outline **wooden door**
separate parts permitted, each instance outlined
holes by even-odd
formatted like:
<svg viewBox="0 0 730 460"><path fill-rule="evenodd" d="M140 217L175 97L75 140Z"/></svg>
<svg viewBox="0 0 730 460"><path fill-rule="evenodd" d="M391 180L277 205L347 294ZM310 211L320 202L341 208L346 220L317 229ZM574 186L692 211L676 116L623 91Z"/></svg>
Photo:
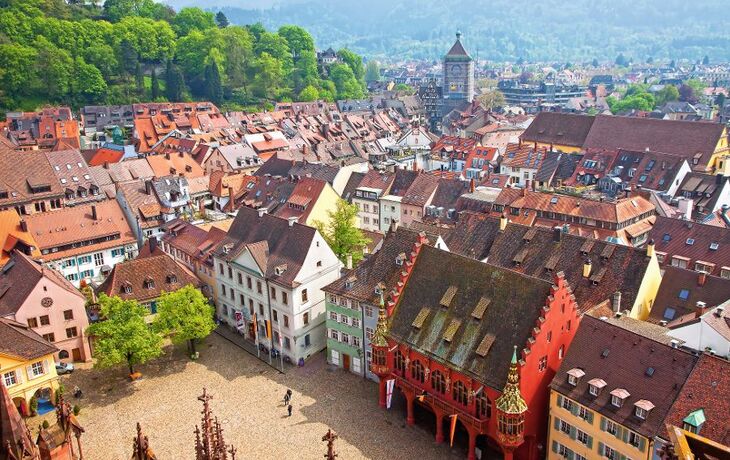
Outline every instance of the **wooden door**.
<svg viewBox="0 0 730 460"><path fill-rule="evenodd" d="M343 367L344 369L349 371L350 369L350 356L346 354L343 354Z"/></svg>
<svg viewBox="0 0 730 460"><path fill-rule="evenodd" d="M72 357L74 362L81 361L82 361L80 350L79 348L74 348L72 351Z"/></svg>

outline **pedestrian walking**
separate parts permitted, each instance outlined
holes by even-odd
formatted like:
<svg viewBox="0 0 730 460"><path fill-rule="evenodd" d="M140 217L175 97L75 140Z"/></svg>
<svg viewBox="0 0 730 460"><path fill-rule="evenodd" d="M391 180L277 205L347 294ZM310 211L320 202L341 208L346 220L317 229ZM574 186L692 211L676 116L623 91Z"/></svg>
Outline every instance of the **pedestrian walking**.
<svg viewBox="0 0 730 460"><path fill-rule="evenodd" d="M293 408L291 404L289 404L287 408L288 410L288 416L291 417Z"/></svg>
<svg viewBox="0 0 730 460"><path fill-rule="evenodd" d="M287 392L284 397L284 399L285 405L289 405L290 397L290 396L289 392Z"/></svg>

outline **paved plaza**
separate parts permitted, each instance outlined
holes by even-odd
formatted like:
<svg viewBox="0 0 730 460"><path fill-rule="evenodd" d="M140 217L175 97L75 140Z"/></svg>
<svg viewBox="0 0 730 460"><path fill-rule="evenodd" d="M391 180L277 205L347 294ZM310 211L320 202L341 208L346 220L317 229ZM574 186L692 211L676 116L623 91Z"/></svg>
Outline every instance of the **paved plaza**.
<svg viewBox="0 0 730 460"><path fill-rule="evenodd" d="M213 396L212 409L223 425L225 441L238 449L237 459L321 459L326 451L322 438L330 427L340 436L336 443L339 459L434 459L465 458L465 451L457 446L450 450L447 444L437 445L426 423L406 427L403 407L394 407L389 411L381 410L377 403L377 385L354 375L331 369L321 353L301 368L293 368L282 374L217 334L212 334L200 348L200 360L193 362L184 357L184 347L168 348L165 355L153 363L138 367L145 377L135 383L128 382L123 367L115 370L77 369L73 375L61 377L69 393L76 384L83 390L80 420L87 432L82 439L86 458L90 460L129 460L136 422L140 423L159 459L193 459L194 424L199 424L202 405L197 399L205 386ZM293 391L293 416L287 418L282 399L288 387Z"/></svg>

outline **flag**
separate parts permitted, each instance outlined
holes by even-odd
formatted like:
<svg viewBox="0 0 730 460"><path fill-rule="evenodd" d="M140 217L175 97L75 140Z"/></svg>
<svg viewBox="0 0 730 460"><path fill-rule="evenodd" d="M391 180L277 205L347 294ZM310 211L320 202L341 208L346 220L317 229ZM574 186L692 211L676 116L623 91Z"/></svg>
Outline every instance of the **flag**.
<svg viewBox="0 0 730 460"><path fill-rule="evenodd" d="M483 386L479 386L481 387L474 393L476 395L474 396L478 396L483 390L484 388Z"/></svg>
<svg viewBox="0 0 730 460"><path fill-rule="evenodd" d="M271 339L271 324L269 320L265 320L265 327L266 337L269 339Z"/></svg>
<svg viewBox="0 0 730 460"><path fill-rule="evenodd" d="M258 347L258 326L256 312L255 314L254 312L252 322L255 342Z"/></svg>
<svg viewBox="0 0 730 460"><path fill-rule="evenodd" d="M387 409L390 409L391 405L393 392L394 388L395 379L391 379L386 381L386 388L387 400L386 405Z"/></svg>
<svg viewBox="0 0 730 460"><path fill-rule="evenodd" d="M453 444L456 426L457 419L458 415L456 414L452 414L454 415L450 415L451 419L450 430L450 447L453 447Z"/></svg>
<svg viewBox="0 0 730 460"><path fill-rule="evenodd" d="M393 348L389 349L389 352L391 352L395 351L398 347L398 345L395 345Z"/></svg>
<svg viewBox="0 0 730 460"><path fill-rule="evenodd" d="M277 323L278 332L279 340L278 339L279 343L280 350L283 349L283 340L281 331L281 327L280 323Z"/></svg>

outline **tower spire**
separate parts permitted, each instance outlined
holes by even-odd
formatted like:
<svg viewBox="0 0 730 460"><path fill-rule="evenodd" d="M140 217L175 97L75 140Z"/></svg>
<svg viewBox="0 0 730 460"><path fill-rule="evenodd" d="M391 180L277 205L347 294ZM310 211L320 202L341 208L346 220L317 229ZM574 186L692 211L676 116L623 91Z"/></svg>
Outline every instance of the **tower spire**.
<svg viewBox="0 0 730 460"><path fill-rule="evenodd" d="M495 404L497 409L498 423L498 430L497 437L501 445L506 460L512 460L513 452L524 442L524 424L525 416L528 406L521 394L519 386L520 382L518 366L517 351L517 345L514 348L506 383L501 395L496 399Z"/></svg>
<svg viewBox="0 0 730 460"><path fill-rule="evenodd" d="M372 341L372 345L382 347L387 347L388 344L386 336L387 332L387 316L385 307L384 302L384 296L383 292L384 286L381 286L380 291L380 299L378 320Z"/></svg>
<svg viewBox="0 0 730 460"><path fill-rule="evenodd" d="M527 411L527 405L521 394L519 386L520 381L519 376L517 356L517 346L514 346L513 353L508 374L507 381L500 397L495 401L497 409L506 414L521 414Z"/></svg>

